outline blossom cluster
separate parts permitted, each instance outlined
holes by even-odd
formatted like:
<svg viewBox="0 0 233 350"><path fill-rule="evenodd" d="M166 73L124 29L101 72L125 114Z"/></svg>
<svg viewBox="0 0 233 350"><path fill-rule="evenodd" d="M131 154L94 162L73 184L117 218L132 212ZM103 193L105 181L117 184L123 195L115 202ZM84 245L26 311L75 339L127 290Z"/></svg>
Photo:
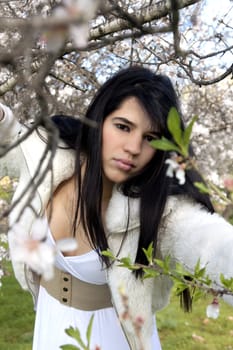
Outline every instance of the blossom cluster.
<svg viewBox="0 0 233 350"><path fill-rule="evenodd" d="M47 218L37 218L32 225L30 237L27 233L23 227L20 222L15 224L10 230L8 234L11 242L11 256L14 256L14 260L25 264L33 271L42 276L46 280L52 279L54 272L54 267L55 259L56 255L59 251L62 252L74 251L77 247L77 242L74 238L70 238L59 240L54 244L49 243L47 237L49 228Z"/></svg>
<svg viewBox="0 0 233 350"><path fill-rule="evenodd" d="M171 158L169 158L164 162L168 165L167 169L166 174L168 177L172 177L175 176L181 186L182 185L185 183L185 163L182 162L182 157L178 156L174 151L171 156Z"/></svg>
<svg viewBox="0 0 233 350"><path fill-rule="evenodd" d="M86 46L88 41L89 33L89 26L88 22L92 19L96 11L99 4L99 0L63 0L59 6L55 7L52 13L51 18L61 20L61 23L55 25L51 28L44 31L40 39L40 43L41 47L50 52L56 52L60 50L63 46L66 40L70 40L76 48L82 48Z"/></svg>

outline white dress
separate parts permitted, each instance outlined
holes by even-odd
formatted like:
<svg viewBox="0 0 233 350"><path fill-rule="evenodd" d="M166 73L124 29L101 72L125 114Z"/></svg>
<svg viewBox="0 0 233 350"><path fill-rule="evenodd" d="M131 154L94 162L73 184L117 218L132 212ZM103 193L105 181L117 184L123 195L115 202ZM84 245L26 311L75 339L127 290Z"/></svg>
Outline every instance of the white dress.
<svg viewBox="0 0 233 350"><path fill-rule="evenodd" d="M44 287L40 286L38 301L36 309L36 316L33 341L33 350L59 350L61 345L71 344L78 345L76 341L65 333L65 330L71 326L79 329L83 341L87 345L86 332L91 317L94 313L94 318L91 336L91 344L90 349L95 350L98 345L101 350L130 350L128 343L122 330L117 316L113 307L92 311L85 311L66 306L62 304L57 300L48 294ZM62 270L68 272L78 278L86 282L97 284L102 284L106 283L106 278L98 255L94 250L80 256L65 257L60 253L57 254L56 261L56 266ZM152 350L161 350L160 342L155 324L152 339ZM49 231L48 240L51 244L55 244L53 238Z"/></svg>

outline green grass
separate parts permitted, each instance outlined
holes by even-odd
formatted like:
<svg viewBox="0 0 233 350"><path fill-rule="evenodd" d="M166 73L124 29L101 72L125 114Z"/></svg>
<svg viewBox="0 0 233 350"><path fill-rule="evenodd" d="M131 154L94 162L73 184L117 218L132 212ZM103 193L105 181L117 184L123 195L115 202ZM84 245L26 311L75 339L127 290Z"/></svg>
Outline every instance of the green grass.
<svg viewBox="0 0 233 350"><path fill-rule="evenodd" d="M34 313L33 308L32 299L30 294L22 290L18 283L16 281L12 274L9 275L2 278L2 286L0 289L0 350L32 350L32 342L34 319Z"/></svg>
<svg viewBox="0 0 233 350"><path fill-rule="evenodd" d="M203 299L195 303L193 308L193 312L189 314L185 313L180 309L178 298L173 297L171 304L165 309L157 314L157 324L162 345L164 350L172 350L176 349L181 350L233 350L233 309L221 301L221 311L218 320L206 319L205 310L211 299ZM32 300L30 294L22 290L14 278L12 274L3 277L3 284L0 290L0 350L31 350L34 321L34 314ZM194 339L193 335L199 336L200 338Z"/></svg>
<svg viewBox="0 0 233 350"><path fill-rule="evenodd" d="M233 308L222 301L220 301L220 314L217 320L206 318L206 306L212 301L212 297L204 298L194 303L192 313L184 313L179 306L179 299L174 297L170 305L165 309L157 313L157 324L162 345L163 345L163 350L172 350L176 349L183 350L233 350Z"/></svg>

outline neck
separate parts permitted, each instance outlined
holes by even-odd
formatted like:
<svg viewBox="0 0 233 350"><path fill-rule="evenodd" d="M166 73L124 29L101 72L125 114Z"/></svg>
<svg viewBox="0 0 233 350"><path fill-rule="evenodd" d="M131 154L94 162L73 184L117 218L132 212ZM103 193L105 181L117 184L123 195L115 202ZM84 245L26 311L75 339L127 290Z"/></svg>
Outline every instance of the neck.
<svg viewBox="0 0 233 350"><path fill-rule="evenodd" d="M112 183L108 181L103 177L103 185L102 202L101 206L102 208L102 218L104 226L105 224L105 217L106 211L108 207L109 202L112 195L113 183Z"/></svg>
<svg viewBox="0 0 233 350"><path fill-rule="evenodd" d="M112 192L114 184L115 183L111 182L104 177L103 178L103 188L102 199L104 202L108 202L110 199L112 195Z"/></svg>

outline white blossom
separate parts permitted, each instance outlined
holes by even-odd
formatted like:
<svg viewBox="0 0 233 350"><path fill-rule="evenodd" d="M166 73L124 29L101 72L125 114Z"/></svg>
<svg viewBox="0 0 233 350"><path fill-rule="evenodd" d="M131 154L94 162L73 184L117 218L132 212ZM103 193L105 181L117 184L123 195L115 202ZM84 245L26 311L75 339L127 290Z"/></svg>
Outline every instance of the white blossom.
<svg viewBox="0 0 233 350"><path fill-rule="evenodd" d="M33 224L31 230L30 236L26 233L24 229L20 223L16 223L9 232L9 235L13 235L14 239L12 242L11 251L11 255L14 255L14 260L25 263L26 265L38 274L43 276L45 280L49 280L53 277L55 257L58 250L63 252L74 251L77 247L77 241L72 238L68 238L62 239L57 241L55 245L49 244L47 238L47 234L49 229L48 222L46 218L37 218Z"/></svg>
<svg viewBox="0 0 233 350"><path fill-rule="evenodd" d="M233 192L233 176L231 175L227 175L229 176L225 176L224 181L224 186L228 191Z"/></svg>
<svg viewBox="0 0 233 350"><path fill-rule="evenodd" d="M76 240L73 238L64 238L66 239L61 239L56 242L56 248L61 251L64 252L75 251L77 248L78 247L77 240Z"/></svg>
<svg viewBox="0 0 233 350"><path fill-rule="evenodd" d="M86 46L88 42L89 34L89 28L88 23L84 23L80 25L71 25L69 29L69 32L70 38L75 46L75 47L82 48Z"/></svg>
<svg viewBox="0 0 233 350"><path fill-rule="evenodd" d="M165 163L168 164L168 168L167 169L166 174L168 177L172 177L175 175L180 185L183 185L185 182L185 172L183 168L175 159L176 158L170 158L166 160Z"/></svg>
<svg viewBox="0 0 233 350"><path fill-rule="evenodd" d="M48 224L46 218L37 218L31 228L31 234L29 237L20 223L16 223L12 228L9 233L9 235L14 235L14 240L12 244L11 255L14 255L14 260L25 263L28 266L34 271L40 275L41 275L47 280L53 278L53 269L55 258L55 252L54 247L50 245L46 242L46 238L48 229Z"/></svg>
<svg viewBox="0 0 233 350"><path fill-rule="evenodd" d="M5 233L1 233L0 236L0 242L5 243L7 243L7 235Z"/></svg>
<svg viewBox="0 0 233 350"><path fill-rule="evenodd" d="M76 18L82 19L82 23L75 24L61 25L48 30L44 33L40 39L40 43L41 47L49 52L56 52L60 50L64 44L67 38L71 40L75 47L82 48L86 46L88 42L89 34L89 25L88 23L94 16L99 4L99 0L64 0L62 4L55 8L52 15L53 17L62 19L67 20L72 20Z"/></svg>
<svg viewBox="0 0 233 350"><path fill-rule="evenodd" d="M64 0L63 3L68 10L69 12L72 16L77 15L81 15L85 20L89 20L92 19L99 5L99 1L97 0Z"/></svg>
<svg viewBox="0 0 233 350"><path fill-rule="evenodd" d="M61 26L56 26L50 30L46 30L42 35L40 39L40 44L42 49L44 49L49 52L56 52L60 50L64 44L67 37L67 29L65 25L59 25ZM58 7L57 6L53 12L53 17L62 19L66 19L68 16L67 12L65 8L61 6Z"/></svg>
<svg viewBox="0 0 233 350"><path fill-rule="evenodd" d="M207 306L206 313L207 317L210 318L217 319L219 315L220 311L219 302L218 304L218 299L216 298L214 298L211 304Z"/></svg>
<svg viewBox="0 0 233 350"><path fill-rule="evenodd" d="M193 135L201 135L205 137L208 137L209 135L209 129L205 126L201 124L195 123L194 124L192 131Z"/></svg>

